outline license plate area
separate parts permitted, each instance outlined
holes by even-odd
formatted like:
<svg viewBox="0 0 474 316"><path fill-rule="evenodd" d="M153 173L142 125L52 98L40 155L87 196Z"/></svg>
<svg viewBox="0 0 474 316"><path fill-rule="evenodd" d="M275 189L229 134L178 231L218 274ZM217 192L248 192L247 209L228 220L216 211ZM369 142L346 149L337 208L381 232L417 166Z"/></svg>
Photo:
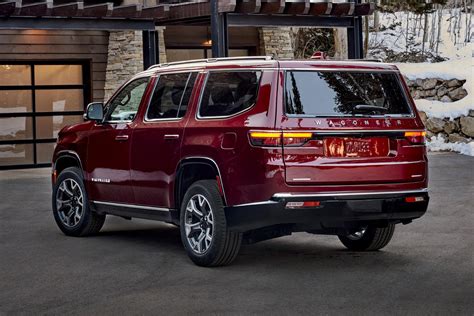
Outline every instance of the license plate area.
<svg viewBox="0 0 474 316"><path fill-rule="evenodd" d="M389 155L390 149L390 142L388 137L368 137L364 138L346 137L328 137L323 140L324 146L324 156L327 157L361 158L374 157L385 157Z"/></svg>

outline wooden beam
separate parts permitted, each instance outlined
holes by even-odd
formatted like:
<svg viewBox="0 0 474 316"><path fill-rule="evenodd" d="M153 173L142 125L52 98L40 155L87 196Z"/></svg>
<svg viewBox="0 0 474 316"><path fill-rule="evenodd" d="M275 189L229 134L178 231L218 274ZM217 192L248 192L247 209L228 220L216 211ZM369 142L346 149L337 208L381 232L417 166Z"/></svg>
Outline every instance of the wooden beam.
<svg viewBox="0 0 474 316"><path fill-rule="evenodd" d="M163 4L155 6L145 7L142 9L140 17L142 18L159 19L163 19L167 17L168 17L169 12L170 8L170 5L164 4Z"/></svg>
<svg viewBox="0 0 474 316"><path fill-rule="evenodd" d="M353 15L355 7L355 3L353 2L348 2L346 3L333 3L333 7L331 12L330 14L334 16L349 16Z"/></svg>
<svg viewBox="0 0 474 316"><path fill-rule="evenodd" d="M0 3L0 16L8 16L17 14L20 10L21 6L21 1L19 0L15 0L17 1L11 1Z"/></svg>
<svg viewBox="0 0 474 316"><path fill-rule="evenodd" d="M83 8L83 16L86 17L109 17L112 15L113 9L113 3L109 2L105 3L85 6Z"/></svg>
<svg viewBox="0 0 474 316"><path fill-rule="evenodd" d="M317 16L322 15L330 15L330 14L332 10L333 6L332 2L324 2L316 0L316 1L311 0L310 10L309 11L309 15Z"/></svg>
<svg viewBox="0 0 474 316"><path fill-rule="evenodd" d="M354 15L357 16L365 16L373 14L374 10L375 12L376 7L375 3L371 2L372 3L368 3L356 4L355 7Z"/></svg>
<svg viewBox="0 0 474 316"><path fill-rule="evenodd" d="M51 0L47 0L43 2L22 5L18 14L18 15L25 16L35 16L33 17L49 16L51 15L53 6L53 1Z"/></svg>
<svg viewBox="0 0 474 316"><path fill-rule="evenodd" d="M305 15L309 12L310 8L310 0L286 0L286 5L285 12L286 14L299 15Z"/></svg>
<svg viewBox="0 0 474 316"><path fill-rule="evenodd" d="M188 3L175 4L169 6L169 11L168 18L171 20L176 20L205 17L209 18L211 14L210 2L206 0L199 0L201 1L196 1Z"/></svg>
<svg viewBox="0 0 474 316"><path fill-rule="evenodd" d="M261 0L238 0L236 5L235 12L239 13L250 14L256 14L260 12L261 8Z"/></svg>
<svg viewBox="0 0 474 316"><path fill-rule="evenodd" d="M77 2L64 4L54 5L53 8L52 12L52 16L71 17L78 17L82 16L83 12L84 5L82 1L81 2Z"/></svg>
<svg viewBox="0 0 474 316"><path fill-rule="evenodd" d="M142 8L142 4L130 4L132 5L128 5L118 6L113 8L112 16L115 17L136 18L140 17L141 16Z"/></svg>
<svg viewBox="0 0 474 316"><path fill-rule="evenodd" d="M262 0L262 5L260 13L265 14L281 14L284 12L285 8L285 0Z"/></svg>

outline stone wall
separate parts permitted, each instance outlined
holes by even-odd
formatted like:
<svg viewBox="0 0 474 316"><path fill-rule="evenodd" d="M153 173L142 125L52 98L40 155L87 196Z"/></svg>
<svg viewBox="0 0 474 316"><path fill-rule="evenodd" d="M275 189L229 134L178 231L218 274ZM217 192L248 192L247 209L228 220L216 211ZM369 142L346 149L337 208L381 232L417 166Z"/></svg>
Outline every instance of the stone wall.
<svg viewBox="0 0 474 316"><path fill-rule="evenodd" d="M110 31L108 49L108 54L106 71L105 94L104 101L106 101L116 90L119 87L133 75L143 70L143 52L142 31Z"/></svg>
<svg viewBox="0 0 474 316"><path fill-rule="evenodd" d="M449 107L450 103L460 100L467 97L468 93L463 86L467 80L461 80L455 79L449 80L445 80L437 78L430 78L426 79L406 80L411 94L414 99L423 99L440 101L446 103L446 107ZM474 110L470 110L468 115L459 117L454 119L444 118L427 117L426 113L420 111L421 117L426 127L428 139L436 135L441 135L448 142L458 142L467 143L473 141L474 135Z"/></svg>
<svg viewBox="0 0 474 316"><path fill-rule="evenodd" d="M451 102L459 100L467 96L467 91L462 87L467 80L461 80L455 79L449 80L445 80L437 78L430 78L426 79L407 80L407 84L414 99L419 99L438 100L442 102Z"/></svg>
<svg viewBox="0 0 474 316"><path fill-rule="evenodd" d="M259 29L260 37L260 55L273 55L277 57L284 58L294 58L294 51L291 36L291 29L288 27L263 27Z"/></svg>

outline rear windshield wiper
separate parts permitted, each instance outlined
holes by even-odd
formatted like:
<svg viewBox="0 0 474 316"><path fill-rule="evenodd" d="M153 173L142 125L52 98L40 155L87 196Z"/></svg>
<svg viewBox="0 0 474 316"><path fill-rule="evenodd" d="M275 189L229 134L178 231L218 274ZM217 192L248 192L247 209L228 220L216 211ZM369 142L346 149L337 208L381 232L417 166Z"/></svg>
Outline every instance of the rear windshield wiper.
<svg viewBox="0 0 474 316"><path fill-rule="evenodd" d="M388 109L384 107L371 105L363 104L358 104L353 107L353 114L356 113L379 113L384 114L389 111L388 110Z"/></svg>

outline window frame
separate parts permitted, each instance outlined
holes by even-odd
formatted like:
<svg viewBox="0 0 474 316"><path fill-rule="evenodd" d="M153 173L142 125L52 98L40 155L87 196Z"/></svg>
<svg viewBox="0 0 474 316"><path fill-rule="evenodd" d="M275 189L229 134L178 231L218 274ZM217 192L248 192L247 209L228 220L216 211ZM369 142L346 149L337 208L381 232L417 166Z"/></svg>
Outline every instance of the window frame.
<svg viewBox="0 0 474 316"><path fill-rule="evenodd" d="M193 73L197 73L191 92L192 97L193 92L196 87L196 83L199 75L202 71L194 71L184 70L182 71L175 71L157 74L155 78L156 78L147 106L145 114L143 118L143 123L150 123L164 121L179 121L185 118L189 111L187 110L185 114L181 117L167 118L158 118L148 119L148 113L150 108L153 95L161 77L161 76L166 75L171 75L183 73L189 73L188 77L179 106L177 115L179 114L179 110L181 106L182 99L187 88L191 77ZM190 98L189 102L191 102L191 96ZM188 108L189 106L191 104L188 104Z"/></svg>
<svg viewBox="0 0 474 316"><path fill-rule="evenodd" d="M413 108L414 105L411 103L400 77L400 73L392 70L383 70L361 69L345 69L343 68L325 69L286 68L281 70L283 70L284 76L283 74L284 82L282 92L283 93L282 100L282 108L281 108L283 116L290 118L414 118L415 116ZM286 113L286 102L287 102L285 94L287 90L287 72L341 72L364 73L394 74L402 92L410 113L408 114L370 115L327 115L295 114Z"/></svg>
<svg viewBox="0 0 474 316"><path fill-rule="evenodd" d="M104 110L106 110L104 116L103 121L102 119L101 124L119 124L124 123L128 124L129 123L134 122L138 115L137 114L139 113L140 107L144 99L143 99L149 86L151 77L153 76L147 75L142 76L136 77L131 79L121 86L112 96L107 102L104 106ZM133 119L131 120L123 120L119 121L115 120L107 120L107 117L111 114L109 106L118 96L122 91L132 83L135 82L135 81L146 78L148 81L145 87L144 94L143 94L137 109L137 111Z"/></svg>
<svg viewBox="0 0 474 316"><path fill-rule="evenodd" d="M202 84L198 104L195 115L195 120L207 120L226 119L234 117L239 115L252 109L256 106L258 99L261 83L264 72L264 69L246 68L248 69L235 69L213 70L207 70L205 74L205 78ZM256 96L257 98L254 105L238 112L229 115L221 116L204 116L204 117L200 115L200 111L202 103L202 98L203 98L207 83L211 73L218 73L221 72L260 72L260 77L258 81L257 86Z"/></svg>

